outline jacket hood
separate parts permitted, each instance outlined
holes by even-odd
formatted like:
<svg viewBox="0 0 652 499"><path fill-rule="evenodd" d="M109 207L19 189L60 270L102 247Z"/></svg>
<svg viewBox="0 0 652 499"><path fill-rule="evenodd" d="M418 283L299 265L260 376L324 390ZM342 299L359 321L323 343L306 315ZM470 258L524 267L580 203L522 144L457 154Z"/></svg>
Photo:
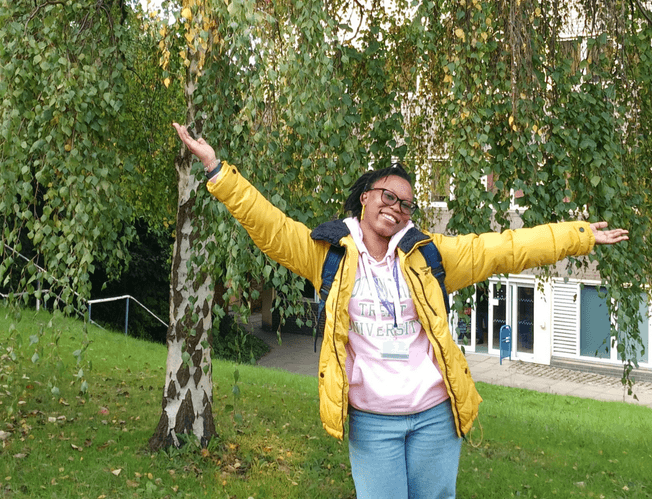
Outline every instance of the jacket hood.
<svg viewBox="0 0 652 499"><path fill-rule="evenodd" d="M341 246L340 242L342 238L347 236L351 233L348 227L344 222L344 220L336 220L333 221L322 223L311 232L311 238L316 241L325 241L336 246Z"/></svg>

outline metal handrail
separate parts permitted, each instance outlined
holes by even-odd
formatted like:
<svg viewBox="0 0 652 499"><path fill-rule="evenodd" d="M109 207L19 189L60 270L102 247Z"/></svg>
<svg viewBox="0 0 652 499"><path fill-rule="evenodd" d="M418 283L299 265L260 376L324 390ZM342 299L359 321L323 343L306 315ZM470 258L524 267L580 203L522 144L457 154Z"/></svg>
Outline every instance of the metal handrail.
<svg viewBox="0 0 652 499"><path fill-rule="evenodd" d="M131 295L121 295L123 296L116 297L104 298L91 300L87 300L88 308L88 318L89 322L92 322L91 315L91 310L92 304L96 303L100 303L120 300L122 299L126 299L125 324L125 335L129 334L128 333L128 324L129 304L129 300L132 299L139 305L143 308L160 322L167 327L170 326L166 323L150 310Z"/></svg>
<svg viewBox="0 0 652 499"><path fill-rule="evenodd" d="M80 299L87 303L88 307L88 321L103 329L100 325L91 320L91 307L93 303L99 303L126 299L125 328L125 336L128 332L128 324L129 302L130 298L134 301L160 322L167 327L170 326L135 298L130 295L124 295L117 297L95 299L93 300L87 300L81 297L76 291L72 290L73 293ZM60 281L46 270L13 248L5 244L5 247L28 262L32 262L39 271L52 277L53 280L59 283ZM0 296L6 299L10 296L0 293ZM40 307L40 301L37 297L37 311ZM23 296L26 292L14 294L17 296ZM84 314L75 308L78 313L83 316Z"/></svg>

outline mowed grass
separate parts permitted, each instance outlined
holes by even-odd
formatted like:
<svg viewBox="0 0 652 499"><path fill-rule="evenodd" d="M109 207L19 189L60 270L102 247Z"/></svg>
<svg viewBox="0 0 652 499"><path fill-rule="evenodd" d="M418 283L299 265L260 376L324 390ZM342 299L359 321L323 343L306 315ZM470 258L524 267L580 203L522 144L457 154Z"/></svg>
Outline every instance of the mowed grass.
<svg viewBox="0 0 652 499"><path fill-rule="evenodd" d="M0 496L12 498L134 498L138 497L291 498L355 498L349 465L347 444L327 436L318 419L317 379L253 366L214 361L214 417L219 436L204 450L190 441L184 448L152 453L147 446L160 415L167 352L164 346L129 338L120 333L104 331L74 319L26 310L18 312L0 307ZM646 407L551 395L478 383L483 399L480 421L463 446L458 481L458 498L558 497L631 498L652 497L652 410ZM240 397L234 400L233 389L237 368ZM235 404L236 416L228 407Z"/></svg>

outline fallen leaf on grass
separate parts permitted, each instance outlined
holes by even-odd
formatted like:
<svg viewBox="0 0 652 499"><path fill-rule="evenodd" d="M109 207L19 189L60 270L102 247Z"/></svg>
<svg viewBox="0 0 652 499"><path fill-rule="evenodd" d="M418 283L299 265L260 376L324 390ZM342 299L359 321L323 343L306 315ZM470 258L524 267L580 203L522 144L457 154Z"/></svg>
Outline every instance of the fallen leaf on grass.
<svg viewBox="0 0 652 499"><path fill-rule="evenodd" d="M11 437L11 433L0 430L0 440L6 440L10 435Z"/></svg>
<svg viewBox="0 0 652 499"><path fill-rule="evenodd" d="M122 470L123 469L113 469L115 470L111 470L111 473L115 475L115 476L119 476L121 474Z"/></svg>
<svg viewBox="0 0 652 499"><path fill-rule="evenodd" d="M135 481L130 480L128 479L126 483L128 487L137 488L139 485L139 483Z"/></svg>
<svg viewBox="0 0 652 499"><path fill-rule="evenodd" d="M28 456L26 455L28 454L23 453L19 453L12 456L17 459L23 459Z"/></svg>
<svg viewBox="0 0 652 499"><path fill-rule="evenodd" d="M84 451L83 450L83 448L71 443L71 448L80 452Z"/></svg>

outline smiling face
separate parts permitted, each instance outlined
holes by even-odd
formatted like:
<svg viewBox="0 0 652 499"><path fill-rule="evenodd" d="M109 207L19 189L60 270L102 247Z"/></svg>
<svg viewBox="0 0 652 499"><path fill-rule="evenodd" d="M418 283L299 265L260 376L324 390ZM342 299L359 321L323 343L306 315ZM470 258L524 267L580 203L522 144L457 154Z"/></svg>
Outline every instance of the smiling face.
<svg viewBox="0 0 652 499"><path fill-rule="evenodd" d="M398 202L389 207L382 202L382 190L371 190L364 192L361 196L361 203L365 208L364 217L360 224L365 238L379 236L387 240L404 228L410 219L410 215L402 212ZM412 187L408 181L398 176L391 175L380 179L373 184L372 189L385 189L393 193L402 200L413 201Z"/></svg>

